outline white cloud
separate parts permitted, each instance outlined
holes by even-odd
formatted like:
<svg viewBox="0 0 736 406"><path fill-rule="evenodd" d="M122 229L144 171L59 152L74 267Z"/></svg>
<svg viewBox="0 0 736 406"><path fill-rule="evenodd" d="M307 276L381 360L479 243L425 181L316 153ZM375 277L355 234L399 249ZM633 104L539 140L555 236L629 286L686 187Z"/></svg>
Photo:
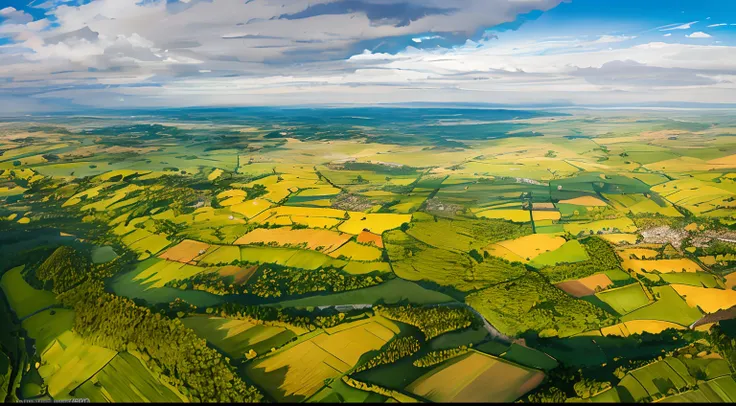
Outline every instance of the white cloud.
<svg viewBox="0 0 736 406"><path fill-rule="evenodd" d="M700 39L711 38L711 35L708 34L703 32L694 32L686 36L687 38Z"/></svg>
<svg viewBox="0 0 736 406"><path fill-rule="evenodd" d="M443 37L442 36L434 35L432 36L425 36L412 38L412 41L416 43L421 43L424 41L426 41L436 39L443 39Z"/></svg>
<svg viewBox="0 0 736 406"><path fill-rule="evenodd" d="M712 24L707 26L707 28L711 28L725 26L729 25L725 23L720 23L718 24Z"/></svg>
<svg viewBox="0 0 736 406"><path fill-rule="evenodd" d="M636 36L630 36L620 35L616 36L612 35L602 35L596 40L591 43L614 43L621 42L637 38Z"/></svg>
<svg viewBox="0 0 736 406"><path fill-rule="evenodd" d="M690 29L692 25L693 25L699 22L700 21L695 21L687 23L678 25L679 24L673 24L661 27L659 28L663 28L659 31L681 30Z"/></svg>
<svg viewBox="0 0 736 406"><path fill-rule="evenodd" d="M123 99L126 105L154 106L280 104L413 101L503 101L519 103L566 99L581 103L656 101L736 101L736 47L655 42L634 46L634 35L604 35L582 38L562 37L523 41L508 40L503 33L501 42L490 36L452 48L419 49L413 46L391 54L376 45L385 38L400 37L419 43L465 32L514 19L520 12L553 7L562 0L405 0L416 7L458 7L460 14L422 15L407 25L391 24L358 11L342 14L316 13L302 18L280 19L281 15L298 15L320 5L333 7L337 0L192 1L172 12L166 0L97 0L78 7L62 5L50 11L60 26L49 29L49 21L0 23L0 32L13 36L14 43L0 48L0 77L16 79L0 83L0 94L35 93L37 98L65 97L83 105L120 106ZM686 29L696 22L658 27L662 31ZM379 49L354 55L353 49L367 40L365 47ZM390 4L390 0L360 0L373 5ZM89 89L98 84L117 85L107 89Z"/></svg>
<svg viewBox="0 0 736 406"><path fill-rule="evenodd" d="M18 10L13 7L6 7L1 9L0 10L0 19L4 19L3 23L24 24L33 21L33 17L21 10Z"/></svg>

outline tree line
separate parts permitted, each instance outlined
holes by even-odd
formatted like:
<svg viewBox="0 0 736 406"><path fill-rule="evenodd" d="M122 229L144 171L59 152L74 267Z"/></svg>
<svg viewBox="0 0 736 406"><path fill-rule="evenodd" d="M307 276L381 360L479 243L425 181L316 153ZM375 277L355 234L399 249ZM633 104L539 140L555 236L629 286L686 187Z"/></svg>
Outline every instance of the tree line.
<svg viewBox="0 0 736 406"><path fill-rule="evenodd" d="M375 314L379 315L414 326L421 330L427 340L431 339L447 332L465 328L471 326L475 320L475 316L471 311L464 307L416 307L408 305L395 307L375 306L374 309Z"/></svg>

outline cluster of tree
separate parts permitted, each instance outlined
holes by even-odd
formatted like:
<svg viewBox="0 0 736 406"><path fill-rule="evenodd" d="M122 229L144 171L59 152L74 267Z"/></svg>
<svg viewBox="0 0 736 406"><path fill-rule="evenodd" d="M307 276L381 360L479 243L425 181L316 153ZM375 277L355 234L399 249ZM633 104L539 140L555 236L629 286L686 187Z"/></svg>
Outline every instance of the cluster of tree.
<svg viewBox="0 0 736 406"><path fill-rule="evenodd" d="M420 350L420 342L414 336L398 337L391 341L381 349L379 354L369 360L365 363L357 367L354 372L359 372L373 368L381 365L393 363L400 359L411 355Z"/></svg>
<svg viewBox="0 0 736 406"><path fill-rule="evenodd" d="M656 227L667 226L674 228L684 228L686 224L685 219L665 216L658 213L655 214L647 213L646 214L630 215L630 217L637 227L638 228L643 230Z"/></svg>
<svg viewBox="0 0 736 406"><path fill-rule="evenodd" d="M535 333L542 337L565 336L596 329L613 322L614 317L602 309L588 302L574 298L551 285L542 276L535 272L528 272L525 276L472 293L466 297L466 303L487 318L494 326L507 335L517 335L527 333Z"/></svg>
<svg viewBox="0 0 736 406"><path fill-rule="evenodd" d="M312 311L292 309L281 309L270 306L244 305L233 303L225 303L214 307L206 308L206 313L241 320L245 320L270 321L293 325L293 326L310 330L314 330L318 327L329 328L337 325L344 321L347 316L347 314L330 309L319 311Z"/></svg>
<svg viewBox="0 0 736 406"><path fill-rule="evenodd" d="M36 278L44 283L43 288L58 294L66 291L80 283L88 277L90 270L90 264L86 257L71 247L67 246L61 246L54 251L47 259L36 268L35 273Z"/></svg>
<svg viewBox="0 0 736 406"><path fill-rule="evenodd" d="M708 246L702 249L704 255L711 255L715 256L722 255L736 254L736 244L723 241L719 240L716 240Z"/></svg>
<svg viewBox="0 0 736 406"><path fill-rule="evenodd" d="M464 328L471 326L476 319L473 313L465 307L446 307L442 306L430 307L414 307L411 305L394 307L374 306L374 312L387 318L409 324L419 328L424 334L427 341L442 334L447 332Z"/></svg>
<svg viewBox="0 0 736 406"><path fill-rule="evenodd" d="M255 184L251 187L246 187L240 188L246 192L246 200L251 200L262 196L268 193L266 186L259 184Z"/></svg>
<svg viewBox="0 0 736 406"><path fill-rule="evenodd" d="M198 290L207 292L212 294L219 295L236 294L243 293L245 289L243 285L231 283L216 272L203 272L188 278L181 280L174 280L166 283L166 286L173 287L183 290Z"/></svg>
<svg viewBox="0 0 736 406"><path fill-rule="evenodd" d="M732 337L732 335L727 334L720 325L716 325L711 328L708 338L710 342L717 350L729 363L732 367L736 366L736 338Z"/></svg>
<svg viewBox="0 0 736 406"><path fill-rule="evenodd" d="M376 393L394 399L400 403L416 403L417 399L403 393L376 385L356 380L346 375L342 377L342 381L349 386L361 390Z"/></svg>
<svg viewBox="0 0 736 406"><path fill-rule="evenodd" d="M362 275L352 275L343 272L339 269L330 267L313 270L307 270L270 265L260 269L258 273L248 281L244 292L260 297L279 297L289 295L299 295L316 292L339 292L364 288L377 285L384 281L380 276Z"/></svg>
<svg viewBox="0 0 736 406"><path fill-rule="evenodd" d="M582 241L581 241L590 259L580 262L560 264L542 269L541 272L550 279L550 283L558 283L566 280L582 278L592 275L596 273L613 269L619 267L619 260L610 244L601 238L596 236L592 236Z"/></svg>
<svg viewBox="0 0 736 406"><path fill-rule="evenodd" d="M136 305L132 300L104 292L104 283L99 280L88 280L58 296L64 305L73 307L75 311L75 331L92 343L118 351L139 351L149 368L193 401L210 400L225 402L257 402L263 399L257 388L247 384L239 378L233 367L228 364L229 360L207 346L206 341L184 326L178 318L171 319L144 307Z"/></svg>
<svg viewBox="0 0 736 406"><path fill-rule="evenodd" d="M611 387L611 382L602 382L587 378L582 377L581 379L576 382L573 386L573 388L578 397L585 399L587 399Z"/></svg>
<svg viewBox="0 0 736 406"><path fill-rule="evenodd" d="M435 365L455 357L466 353L470 350L469 346L463 345L455 348L431 351L419 359L414 361L412 365L419 367L427 367ZM469 345L472 347L472 344Z"/></svg>
<svg viewBox="0 0 736 406"><path fill-rule="evenodd" d="M531 403L565 403L568 398L567 394L563 391L556 387L551 387L544 390L535 392L527 396L527 401Z"/></svg>
<svg viewBox="0 0 736 406"><path fill-rule="evenodd" d="M3 292L0 289L0 324L2 327L0 330L0 402L5 403L13 403L18 401L16 394L16 390L20 385L20 381L27 362L27 356L25 348L25 339L19 324L6 304L6 299Z"/></svg>

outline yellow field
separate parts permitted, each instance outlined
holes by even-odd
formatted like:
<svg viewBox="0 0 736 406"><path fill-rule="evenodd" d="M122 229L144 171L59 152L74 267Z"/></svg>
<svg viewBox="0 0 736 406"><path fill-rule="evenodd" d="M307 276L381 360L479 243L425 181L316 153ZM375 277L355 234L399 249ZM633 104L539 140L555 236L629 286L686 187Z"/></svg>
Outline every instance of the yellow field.
<svg viewBox="0 0 736 406"><path fill-rule="evenodd" d="M617 244L626 243L631 244L635 244L637 240L637 235L635 234L613 233L615 234L606 234L600 235L600 237L612 243Z"/></svg>
<svg viewBox="0 0 736 406"><path fill-rule="evenodd" d="M512 402L537 386L544 379L544 374L539 371L521 367L483 353L472 351L442 364L426 373L406 387L407 391L425 398L433 402Z"/></svg>
<svg viewBox="0 0 736 406"><path fill-rule="evenodd" d="M596 234L599 231L612 231L618 233L632 233L637 231L637 228L631 219L625 217L607 220L600 220L587 223L577 223L565 224L564 227L565 231L569 232L575 236L581 232L587 234L591 231Z"/></svg>
<svg viewBox="0 0 736 406"><path fill-rule="evenodd" d="M486 210L476 213L476 217L494 219L503 219L515 222L530 222L531 218L529 213L527 210L515 209L495 209L491 210Z"/></svg>
<svg viewBox="0 0 736 406"><path fill-rule="evenodd" d="M376 317L371 319L367 319L341 325L333 329L326 329L326 333L316 336L312 341L318 346L336 357L347 364L352 366L356 365L360 357L367 352L373 350L380 348L400 331L398 326L391 321L382 317Z"/></svg>
<svg viewBox="0 0 736 406"><path fill-rule="evenodd" d="M716 256L711 255L709 256L698 257L700 261L709 266L718 264L725 265L731 262L736 262L736 255L732 254L728 254L724 255L720 254Z"/></svg>
<svg viewBox="0 0 736 406"><path fill-rule="evenodd" d="M657 334L667 329L674 328L682 331L685 327L669 322L657 320L633 320L607 327L601 329L601 334L605 336L609 336L611 335L625 337L634 334L641 334L645 332L653 334Z"/></svg>
<svg viewBox="0 0 736 406"><path fill-rule="evenodd" d="M232 212L239 213L249 219L254 218L265 210L272 206L272 205L269 201L261 199L254 199L229 206L229 208Z"/></svg>
<svg viewBox="0 0 736 406"><path fill-rule="evenodd" d="M732 155L708 161L709 164L716 165L729 168L736 168L736 154Z"/></svg>
<svg viewBox="0 0 736 406"><path fill-rule="evenodd" d="M313 196L334 195L340 193L341 189L340 189L328 185L324 186L302 190L299 194L299 196Z"/></svg>
<svg viewBox="0 0 736 406"><path fill-rule="evenodd" d="M81 198L85 196L88 198L93 198L99 195L101 190L114 184L114 183L107 182L93 188L88 189L82 192L80 192L74 195L62 204L62 207L72 206L81 202Z"/></svg>
<svg viewBox="0 0 736 406"><path fill-rule="evenodd" d="M170 244L165 235L154 234L142 229L134 229L136 230L126 235L122 238L122 242L128 246L132 250L139 254L138 259L141 260L148 258L152 254L154 255ZM133 223L132 221L129 226Z"/></svg>
<svg viewBox="0 0 736 406"><path fill-rule="evenodd" d="M730 290L734 288L736 285L736 272L733 272L726 275L725 280L725 288Z"/></svg>
<svg viewBox="0 0 736 406"><path fill-rule="evenodd" d="M527 236L492 244L484 248L489 254L506 259L510 261L516 261L527 262L539 255L543 253L556 250L567 241L562 237L546 234L533 234Z"/></svg>
<svg viewBox="0 0 736 406"><path fill-rule="evenodd" d="M659 252L655 250L651 249L643 248L628 248L617 252L618 255L624 260L630 259L633 255L640 259L652 259L656 258L659 254Z"/></svg>
<svg viewBox="0 0 736 406"><path fill-rule="evenodd" d="M212 181L218 178L223 174L223 170L218 168L214 170L213 170L207 177L209 181Z"/></svg>
<svg viewBox="0 0 736 406"><path fill-rule="evenodd" d="M734 193L722 188L716 187L712 182L707 182L692 178L685 178L672 181L653 187L652 190L658 193L672 203L682 206L697 215L719 207L733 207L733 202L729 201L734 197Z"/></svg>
<svg viewBox="0 0 736 406"><path fill-rule="evenodd" d="M49 347L41 355L42 362L38 370L39 374L48 386L48 394L55 399L70 399L69 392L90 378L107 364L117 353L111 350L98 346L86 344L82 338L72 331L66 331L57 337Z"/></svg>
<svg viewBox="0 0 736 406"><path fill-rule="evenodd" d="M560 212L556 211L551 211L533 210L532 213L533 217L535 221L550 220L558 220L562 217L561 216Z"/></svg>
<svg viewBox="0 0 736 406"><path fill-rule="evenodd" d="M194 259L206 251L210 246L209 244L192 240L183 240L182 242L168 249L159 255L160 258L183 263L192 263Z"/></svg>
<svg viewBox="0 0 736 406"><path fill-rule="evenodd" d="M381 347L398 332L398 328L390 322L374 318L338 326L339 328L319 334L309 340L276 352L249 365L246 370L247 375L263 388L269 389L269 393L279 402L304 400L325 386L325 380L337 378L354 366L363 354Z"/></svg>
<svg viewBox="0 0 736 406"><path fill-rule="evenodd" d="M698 287L688 285L672 284L672 286L678 294L684 298L688 304L692 307L698 306L704 313L713 313L722 309L728 309L736 305L736 291L710 288Z"/></svg>
<svg viewBox="0 0 736 406"><path fill-rule="evenodd" d="M565 204L570 204L582 206L593 207L601 207L608 206L608 204L598 198L591 196L582 196L584 197L579 197L571 199L562 200L558 203Z"/></svg>
<svg viewBox="0 0 736 406"><path fill-rule="evenodd" d="M633 271L638 273L647 272L651 273L655 271L662 273L691 272L703 272L702 268L697 264L691 260L685 258L677 259L642 260L641 260L623 258L622 267L627 270Z"/></svg>
<svg viewBox="0 0 736 406"><path fill-rule="evenodd" d="M360 261L374 261L380 259L382 254L380 250L372 246L364 245L351 241L328 254L332 257L336 258L343 256L350 259Z"/></svg>
<svg viewBox="0 0 736 406"><path fill-rule="evenodd" d="M233 196L228 198L227 198L219 202L220 205L224 207L233 206L244 202L245 198L245 196Z"/></svg>
<svg viewBox="0 0 736 406"><path fill-rule="evenodd" d="M340 231L356 235L361 233L362 231L367 230L375 234L381 234L385 231L397 228L401 226L401 224L410 222L412 216L409 214L375 213L349 212L350 218L341 224L338 228Z"/></svg>
<svg viewBox="0 0 736 406"><path fill-rule="evenodd" d="M170 281L186 279L205 271L205 268L195 266L172 261L162 260L151 266L135 276L134 280L147 284L153 283L146 289L165 287L163 286Z"/></svg>
<svg viewBox="0 0 736 406"><path fill-rule="evenodd" d="M306 244L306 248L323 252L329 252L343 245L352 237L351 235L323 229L292 229L288 227L266 229L260 228L252 231L237 239L234 243L236 245L241 245L257 243L263 243L267 244L274 242L280 246L285 246L289 245L296 246L302 244Z"/></svg>

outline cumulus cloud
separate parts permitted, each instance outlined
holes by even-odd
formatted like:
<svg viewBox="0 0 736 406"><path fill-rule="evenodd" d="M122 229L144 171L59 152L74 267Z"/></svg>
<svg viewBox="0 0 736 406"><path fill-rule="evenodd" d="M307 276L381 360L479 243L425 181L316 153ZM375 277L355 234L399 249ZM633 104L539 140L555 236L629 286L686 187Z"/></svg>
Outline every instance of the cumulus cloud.
<svg viewBox="0 0 736 406"><path fill-rule="evenodd" d="M688 38L700 39L711 38L711 35L708 34L703 32L694 32L685 36Z"/></svg>

